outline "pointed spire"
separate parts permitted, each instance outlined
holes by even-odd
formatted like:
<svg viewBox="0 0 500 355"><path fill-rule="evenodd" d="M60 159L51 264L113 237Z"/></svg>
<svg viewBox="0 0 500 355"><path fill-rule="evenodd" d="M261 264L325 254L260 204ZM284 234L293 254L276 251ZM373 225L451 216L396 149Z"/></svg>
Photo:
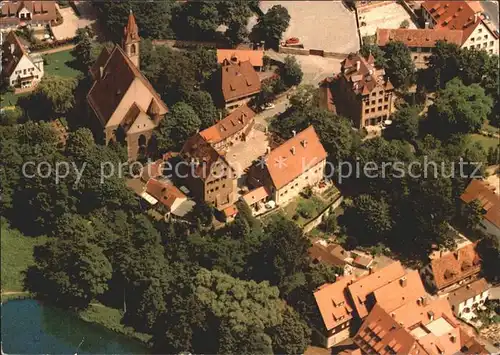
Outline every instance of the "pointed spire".
<svg viewBox="0 0 500 355"><path fill-rule="evenodd" d="M124 28L124 43L128 43L139 39L138 28L135 17L131 8L129 13L127 25Z"/></svg>

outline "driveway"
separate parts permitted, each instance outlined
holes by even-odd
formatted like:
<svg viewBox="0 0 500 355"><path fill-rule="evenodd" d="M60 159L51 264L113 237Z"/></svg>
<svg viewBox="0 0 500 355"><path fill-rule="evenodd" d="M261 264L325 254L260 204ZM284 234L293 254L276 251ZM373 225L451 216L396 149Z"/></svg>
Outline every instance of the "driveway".
<svg viewBox="0 0 500 355"><path fill-rule="evenodd" d="M497 29L499 29L499 4L498 0L488 0L486 1L482 1L481 4L485 13L490 17L490 21L494 24Z"/></svg>
<svg viewBox="0 0 500 355"><path fill-rule="evenodd" d="M397 3L393 3L378 7L377 7L361 12L358 17L361 35L362 37L375 35L377 28L384 28L395 29L400 28L401 23L406 20L409 22L409 28L413 29L417 28L411 17L403 6Z"/></svg>
<svg viewBox="0 0 500 355"><path fill-rule="evenodd" d="M75 4L79 10L81 17L78 17L72 7L63 8L59 8L58 3L56 6L64 20L63 19L63 23L57 26L53 26L52 29L53 34L56 40L60 40L68 38L72 38L76 36L76 32L78 28L83 28L87 26L91 26L95 22L95 18L91 6L90 2L86 2L76 1Z"/></svg>

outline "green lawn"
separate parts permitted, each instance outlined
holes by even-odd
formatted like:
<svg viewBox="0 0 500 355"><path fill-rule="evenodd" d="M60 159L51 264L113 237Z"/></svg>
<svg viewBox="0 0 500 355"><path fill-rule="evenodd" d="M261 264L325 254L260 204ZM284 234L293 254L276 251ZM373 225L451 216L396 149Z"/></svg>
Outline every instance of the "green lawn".
<svg viewBox="0 0 500 355"><path fill-rule="evenodd" d="M33 256L33 250L36 245L42 244L46 241L47 237L26 237L16 230L9 228L6 224L5 220L2 220L1 235L1 283L2 291L23 291L23 272L34 263Z"/></svg>
<svg viewBox="0 0 500 355"><path fill-rule="evenodd" d="M302 226L315 217L322 211L325 206L325 202L316 196L314 196L307 198L300 195L284 207L283 211L285 215L289 218L293 220L300 226Z"/></svg>
<svg viewBox="0 0 500 355"><path fill-rule="evenodd" d="M470 134L469 136L472 142L479 142L487 152L490 147L496 148L499 144L499 139L497 138L484 136L480 134Z"/></svg>
<svg viewBox="0 0 500 355"><path fill-rule="evenodd" d="M43 57L47 64L44 67L45 73L51 75L55 75L67 77L73 77L75 78L82 74L82 72L72 67L75 58L72 53L72 50L68 50L55 53L44 55Z"/></svg>
<svg viewBox="0 0 500 355"><path fill-rule="evenodd" d="M85 321L99 324L113 331L136 339L146 344L151 338L151 336L147 334L135 332L133 328L123 325L121 321L123 316L120 310L100 304L93 303L86 309L79 312L79 317Z"/></svg>

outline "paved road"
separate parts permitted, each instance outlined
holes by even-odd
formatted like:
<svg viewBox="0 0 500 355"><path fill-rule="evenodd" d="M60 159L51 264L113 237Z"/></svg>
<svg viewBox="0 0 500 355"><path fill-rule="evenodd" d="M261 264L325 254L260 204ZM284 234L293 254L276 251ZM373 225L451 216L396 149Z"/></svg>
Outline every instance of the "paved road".
<svg viewBox="0 0 500 355"><path fill-rule="evenodd" d="M285 111L289 102L289 100L285 97L273 102L274 105L275 103L275 108L263 111L255 116L255 120L256 124L259 124L263 126L267 126L269 122L269 119Z"/></svg>
<svg viewBox="0 0 500 355"><path fill-rule="evenodd" d="M490 19L491 22L495 25L498 30L499 28L499 4L498 0L488 0L486 1L482 1L481 4L483 8L485 13L489 15Z"/></svg>

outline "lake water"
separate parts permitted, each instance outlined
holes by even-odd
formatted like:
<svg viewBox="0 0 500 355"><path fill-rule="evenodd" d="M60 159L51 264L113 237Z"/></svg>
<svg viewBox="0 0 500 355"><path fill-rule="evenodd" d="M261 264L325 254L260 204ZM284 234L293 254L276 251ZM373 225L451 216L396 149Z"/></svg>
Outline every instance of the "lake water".
<svg viewBox="0 0 500 355"><path fill-rule="evenodd" d="M2 345L4 353L9 354L73 354L77 352L81 354L142 354L147 353L147 349L138 342L113 332L99 325L88 323L81 320L73 313L46 305L34 300L11 300L1 305L1 323ZM83 338L83 343L79 346Z"/></svg>

